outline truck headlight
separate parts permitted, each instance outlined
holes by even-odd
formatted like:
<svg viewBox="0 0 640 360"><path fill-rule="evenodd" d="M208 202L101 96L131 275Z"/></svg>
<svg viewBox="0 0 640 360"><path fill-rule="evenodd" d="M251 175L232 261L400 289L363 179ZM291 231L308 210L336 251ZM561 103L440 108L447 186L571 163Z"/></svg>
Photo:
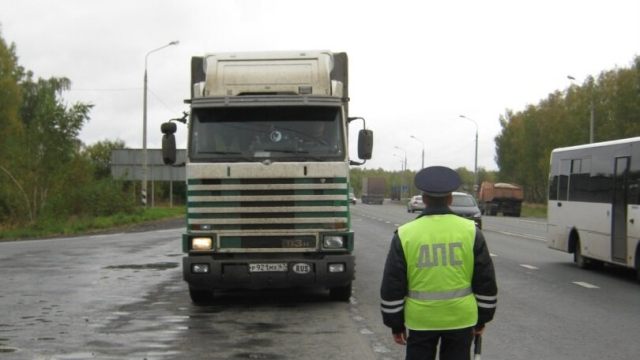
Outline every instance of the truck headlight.
<svg viewBox="0 0 640 360"><path fill-rule="evenodd" d="M481 213L479 212L474 214L473 213L472 218L481 218Z"/></svg>
<svg viewBox="0 0 640 360"><path fill-rule="evenodd" d="M208 237L196 237L191 239L191 248L196 251L211 250L213 242L212 243L212 238Z"/></svg>
<svg viewBox="0 0 640 360"><path fill-rule="evenodd" d="M328 236L324 236L323 241L324 248L344 248L344 238L343 236L331 235L326 235Z"/></svg>
<svg viewBox="0 0 640 360"><path fill-rule="evenodd" d="M207 264L193 264L192 267L192 273L199 274L204 274L209 273L209 265Z"/></svg>
<svg viewBox="0 0 640 360"><path fill-rule="evenodd" d="M328 265L328 269L329 273L340 273L345 272L345 264L343 263L333 263L335 264L330 264Z"/></svg>

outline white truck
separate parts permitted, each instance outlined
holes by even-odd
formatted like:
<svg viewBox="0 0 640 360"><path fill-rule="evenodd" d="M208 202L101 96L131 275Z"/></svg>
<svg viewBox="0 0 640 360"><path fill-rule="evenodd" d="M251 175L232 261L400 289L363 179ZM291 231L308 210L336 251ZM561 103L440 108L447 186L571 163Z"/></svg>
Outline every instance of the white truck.
<svg viewBox="0 0 640 360"><path fill-rule="evenodd" d="M190 112L186 168L187 188L187 228L183 238L183 276L188 285L193 303L212 302L215 289L241 288L252 289L318 286L328 288L331 299L348 301L355 276L354 234L351 228L349 204L349 165L361 165L372 156L373 132L367 129L363 118L348 117L348 54L323 51L297 51L293 52L219 53L192 58ZM174 165L176 156L175 125L172 121L162 124L164 161ZM349 124L355 120L363 120L358 138L358 161L350 160L348 141Z"/></svg>

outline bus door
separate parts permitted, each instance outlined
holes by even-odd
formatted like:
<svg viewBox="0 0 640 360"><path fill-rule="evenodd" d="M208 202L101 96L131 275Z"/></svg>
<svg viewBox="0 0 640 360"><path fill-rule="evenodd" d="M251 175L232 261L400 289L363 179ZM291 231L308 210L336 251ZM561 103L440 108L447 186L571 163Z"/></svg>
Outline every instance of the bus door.
<svg viewBox="0 0 640 360"><path fill-rule="evenodd" d="M629 157L620 157L615 159L615 166L614 189L612 209L612 227L611 231L612 241L612 261L626 263L627 243L627 196L629 165Z"/></svg>

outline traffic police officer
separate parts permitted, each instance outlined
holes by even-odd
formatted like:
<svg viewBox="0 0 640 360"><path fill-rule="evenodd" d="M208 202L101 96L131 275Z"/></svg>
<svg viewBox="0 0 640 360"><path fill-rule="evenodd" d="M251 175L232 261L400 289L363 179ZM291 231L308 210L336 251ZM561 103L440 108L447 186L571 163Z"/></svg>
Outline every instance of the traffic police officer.
<svg viewBox="0 0 640 360"><path fill-rule="evenodd" d="M398 344L407 345L406 359L435 359L439 341L440 343L440 360L470 360L470 348L474 336L482 334L485 324L493 319L497 302L497 288L493 264L484 237L473 221L457 216L449 209L452 199L452 192L460 186L461 180L456 172L447 167L433 166L422 170L415 176L414 183L421 190L425 209L418 218L399 227L393 237L385 266L381 288L381 308L384 324L392 329L393 339Z"/></svg>

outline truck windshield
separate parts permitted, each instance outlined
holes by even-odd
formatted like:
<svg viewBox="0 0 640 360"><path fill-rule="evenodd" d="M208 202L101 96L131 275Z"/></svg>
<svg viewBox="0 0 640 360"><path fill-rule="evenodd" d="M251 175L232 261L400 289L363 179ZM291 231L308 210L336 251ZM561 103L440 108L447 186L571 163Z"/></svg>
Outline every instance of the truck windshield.
<svg viewBox="0 0 640 360"><path fill-rule="evenodd" d="M257 107L221 107L193 109L189 148L191 161L196 162L233 162L273 160L278 161L342 161L345 157L345 148L341 112L341 107L315 106L287 106Z"/></svg>

